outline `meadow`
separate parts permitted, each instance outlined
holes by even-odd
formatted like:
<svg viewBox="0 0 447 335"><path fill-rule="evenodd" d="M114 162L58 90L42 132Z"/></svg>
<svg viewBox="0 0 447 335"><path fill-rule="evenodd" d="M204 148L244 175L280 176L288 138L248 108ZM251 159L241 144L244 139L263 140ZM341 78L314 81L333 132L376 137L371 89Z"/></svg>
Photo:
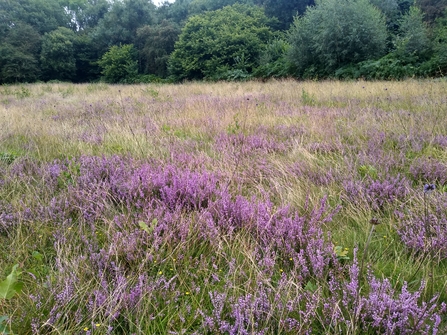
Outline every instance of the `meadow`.
<svg viewBox="0 0 447 335"><path fill-rule="evenodd" d="M68 84L64 83L0 86L0 334L399 334L444 334L447 330L447 80L387 82L301 82L285 80L268 82L157 84L144 85Z"/></svg>

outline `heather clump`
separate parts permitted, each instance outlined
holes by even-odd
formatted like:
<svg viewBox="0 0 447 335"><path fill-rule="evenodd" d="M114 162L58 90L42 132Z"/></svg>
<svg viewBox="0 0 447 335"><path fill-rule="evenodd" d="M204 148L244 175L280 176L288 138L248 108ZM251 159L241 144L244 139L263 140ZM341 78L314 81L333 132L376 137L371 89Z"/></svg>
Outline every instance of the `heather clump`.
<svg viewBox="0 0 447 335"><path fill-rule="evenodd" d="M287 334L301 333L308 334L318 333L365 334L438 334L441 321L441 315L445 313L446 307L445 303L437 304L438 296L427 302L421 302L420 298L424 289L424 283L414 292L410 292L406 282L399 291L393 287L387 279L378 279L369 274L366 283L360 285L359 268L355 262L347 271L349 275L344 281L333 276L323 286L311 284L299 287L293 287L291 276L283 274L274 287L265 283L258 283L255 294L247 294L237 298L222 292L210 292L213 314L204 314L203 329L218 334L262 334L276 332Z"/></svg>
<svg viewBox="0 0 447 335"><path fill-rule="evenodd" d="M399 212L399 218L398 233L404 244L411 250L439 259L447 259L447 232L446 228L447 222L447 198L445 193L436 192L435 188L433 184L428 184L424 189L424 197L420 209L416 211L411 211Z"/></svg>
<svg viewBox="0 0 447 335"><path fill-rule="evenodd" d="M409 171L414 180L414 181L422 183L432 182L436 182L437 184L442 186L447 184L447 164L435 158L431 157L423 157L413 161L409 168Z"/></svg>
<svg viewBox="0 0 447 335"><path fill-rule="evenodd" d="M363 202L367 203L373 211L383 211L391 205L396 205L400 202L404 201L408 194L409 190L409 182L405 177L397 175L395 176L386 176L377 179L367 175L363 180L347 180L343 182L343 186L346 193L346 199L355 204L359 204ZM367 169L368 173L375 174L375 170Z"/></svg>
<svg viewBox="0 0 447 335"><path fill-rule="evenodd" d="M232 152L236 152L242 155L253 155L265 153L273 153L275 152L280 153L286 151L286 147L283 142L277 143L274 139L270 139L260 135L245 135L240 133L238 134L222 134L217 138L216 142L216 146L217 150L221 151Z"/></svg>
<svg viewBox="0 0 447 335"><path fill-rule="evenodd" d="M366 275L366 283L361 281L362 274L356 260L348 269L349 277L343 282L331 279L329 286L332 296L328 301L333 303L326 303L324 309L331 311L330 316L326 321L331 329L343 329L345 333L366 333L371 334L375 333L388 334L437 334L441 320L441 316L446 310L445 303L438 304L438 297L434 297L428 302L420 301L425 287L423 282L417 290L410 292L408 288L408 283L404 282L400 289L396 289L387 278L379 279L371 274Z"/></svg>

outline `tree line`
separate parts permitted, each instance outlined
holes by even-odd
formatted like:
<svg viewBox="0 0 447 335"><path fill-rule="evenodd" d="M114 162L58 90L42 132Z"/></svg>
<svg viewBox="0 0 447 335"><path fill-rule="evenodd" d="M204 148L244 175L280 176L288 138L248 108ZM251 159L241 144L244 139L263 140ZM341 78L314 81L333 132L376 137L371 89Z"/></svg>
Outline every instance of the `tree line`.
<svg viewBox="0 0 447 335"><path fill-rule="evenodd" d="M447 71L447 0L178 0L157 6L150 0L0 0L0 84L57 80L61 81L82 82L104 81L114 83L158 82L176 82L186 80L244 80L254 78L290 77L301 78L331 78L398 79L410 77L426 77L445 76Z"/></svg>

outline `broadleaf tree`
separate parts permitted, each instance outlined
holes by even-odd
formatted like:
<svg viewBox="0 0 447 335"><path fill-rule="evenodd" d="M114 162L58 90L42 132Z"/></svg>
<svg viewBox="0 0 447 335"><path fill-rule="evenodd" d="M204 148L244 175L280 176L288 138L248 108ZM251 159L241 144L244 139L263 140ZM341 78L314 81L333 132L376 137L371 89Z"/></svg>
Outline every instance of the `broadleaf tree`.
<svg viewBox="0 0 447 335"><path fill-rule="evenodd" d="M18 22L6 29L3 39L0 39L0 83L27 82L32 82L38 79L40 73L38 59L41 41L41 36L34 28L27 24Z"/></svg>
<svg viewBox="0 0 447 335"><path fill-rule="evenodd" d="M132 43L127 45L117 46L112 46L101 58L98 63L102 70L102 73L106 82L113 83L132 83L138 74L138 65L136 51Z"/></svg>
<svg viewBox="0 0 447 335"><path fill-rule="evenodd" d="M114 1L111 8L99 22L95 29L89 34L97 46L101 54L107 51L112 45L129 44L134 44L137 33L137 29L144 26L152 24L156 21L154 16L156 8L152 1L146 0L125 0L121 1Z"/></svg>
<svg viewBox="0 0 447 335"><path fill-rule="evenodd" d="M176 80L193 79L223 79L233 71L240 73L251 73L253 69L257 67L259 56L264 46L272 36L272 31L269 25L271 21L266 16L262 8L246 5L237 4L214 11L206 12L202 14L190 17L187 21L175 45L175 49L169 60L169 70Z"/></svg>
<svg viewBox="0 0 447 335"><path fill-rule="evenodd" d="M296 68L297 76L326 76L331 74L337 69L351 63L357 63L369 59L377 58L383 55L385 50L387 35L385 18L379 9L374 6L367 0L318 0L316 6L308 9L303 17L296 18L290 30L289 39L290 45L289 58Z"/></svg>
<svg viewBox="0 0 447 335"><path fill-rule="evenodd" d="M60 27L70 27L70 15L65 10L58 0L2 0L0 3L0 28L6 24L6 26L11 26L20 22L30 25L41 35L54 30Z"/></svg>
<svg viewBox="0 0 447 335"><path fill-rule="evenodd" d="M315 6L315 0L263 0L262 3L265 8L265 11L268 16L276 17L279 22L278 28L282 30L287 30L293 22L294 17L298 15L301 16L306 12L308 6Z"/></svg>
<svg viewBox="0 0 447 335"><path fill-rule="evenodd" d="M42 39L42 48L40 57L42 72L43 70L43 78L47 80L56 79L54 80L72 81L76 73L76 62L74 54L74 42L76 37L73 31L64 27L60 27L55 30L44 35Z"/></svg>
<svg viewBox="0 0 447 335"><path fill-rule="evenodd" d="M145 74L152 74L161 77L167 77L167 64L170 54L173 52L175 43L176 42L181 31L180 27L176 24L165 20L161 24L154 26L147 25L137 30L137 42L139 53L139 61L140 73Z"/></svg>
<svg viewBox="0 0 447 335"><path fill-rule="evenodd" d="M399 35L397 41L397 51L399 56L406 57L410 56L423 57L430 51L430 43L428 35L428 29L423 19L424 15L422 11L418 7L412 6L407 14L402 17L399 28Z"/></svg>

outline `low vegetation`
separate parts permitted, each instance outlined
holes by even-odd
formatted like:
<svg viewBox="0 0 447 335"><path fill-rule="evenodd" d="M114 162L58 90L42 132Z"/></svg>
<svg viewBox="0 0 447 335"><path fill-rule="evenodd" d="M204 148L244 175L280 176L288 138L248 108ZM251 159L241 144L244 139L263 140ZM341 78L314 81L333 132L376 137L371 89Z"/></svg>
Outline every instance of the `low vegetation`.
<svg viewBox="0 0 447 335"><path fill-rule="evenodd" d="M446 331L447 267L447 165L446 80L390 82L307 82L285 81L168 85L43 84L0 86L0 334L441 334Z"/></svg>

